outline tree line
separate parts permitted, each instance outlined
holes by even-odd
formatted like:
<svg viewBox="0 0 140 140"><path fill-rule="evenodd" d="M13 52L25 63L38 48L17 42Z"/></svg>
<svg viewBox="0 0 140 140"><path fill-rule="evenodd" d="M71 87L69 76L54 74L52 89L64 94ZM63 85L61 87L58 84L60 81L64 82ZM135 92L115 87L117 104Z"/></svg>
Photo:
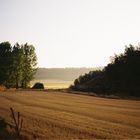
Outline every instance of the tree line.
<svg viewBox="0 0 140 140"><path fill-rule="evenodd" d="M37 69L36 67L37 63L37 57L36 55L34 46L26 43L25 44L21 44L17 43L13 46L8 42L4 42L0 43L0 85L4 85L5 87L10 88L12 87L17 88L21 87L22 88L26 88L28 87L31 80L33 79Z"/></svg>
<svg viewBox="0 0 140 140"><path fill-rule="evenodd" d="M82 74L79 78L75 79L74 84L70 88L74 90L83 91L90 91L95 92L98 94L112 94L122 96L140 96L140 45L137 46L132 45L126 46L124 52L118 55L113 56L110 63L101 70L95 71L91 71L87 74L83 75Z"/></svg>

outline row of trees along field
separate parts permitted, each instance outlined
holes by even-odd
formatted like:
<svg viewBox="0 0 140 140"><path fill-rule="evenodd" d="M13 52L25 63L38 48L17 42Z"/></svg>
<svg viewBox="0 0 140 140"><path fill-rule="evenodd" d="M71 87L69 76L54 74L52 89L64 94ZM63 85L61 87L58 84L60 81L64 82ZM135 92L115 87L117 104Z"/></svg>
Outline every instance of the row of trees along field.
<svg viewBox="0 0 140 140"><path fill-rule="evenodd" d="M26 88L29 84L29 83L33 78L35 74L36 71L37 59L34 46L26 44L20 45L17 43L13 46L8 42L4 42L0 43L0 85L3 85L7 87L8 88L12 87L19 88L19 87Z"/></svg>
<svg viewBox="0 0 140 140"><path fill-rule="evenodd" d="M113 57L112 58L110 63L105 67L101 70L97 71L90 71L88 74L82 75L77 79L74 82L74 86L73 84L70 88L74 90L83 91L88 91L95 92L98 94L110 94L122 96L140 96L140 45L136 46L131 45L127 46L126 47L124 53L122 53Z"/></svg>

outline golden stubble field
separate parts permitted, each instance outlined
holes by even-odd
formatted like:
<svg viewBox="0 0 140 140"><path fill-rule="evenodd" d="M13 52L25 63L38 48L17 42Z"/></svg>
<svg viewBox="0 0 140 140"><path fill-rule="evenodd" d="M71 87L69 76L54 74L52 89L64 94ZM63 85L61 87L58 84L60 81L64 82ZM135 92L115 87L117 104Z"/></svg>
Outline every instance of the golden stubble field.
<svg viewBox="0 0 140 140"><path fill-rule="evenodd" d="M20 111L24 120L23 125L23 129L22 134L28 139L39 139L43 140L56 139L64 140L77 139L140 139L140 101L132 100L112 99L93 97L89 96L72 94L54 91L50 91L46 92L42 91L5 91L0 93L0 116L5 118L7 122L12 123L10 116L10 112L9 108L12 107L17 111Z"/></svg>

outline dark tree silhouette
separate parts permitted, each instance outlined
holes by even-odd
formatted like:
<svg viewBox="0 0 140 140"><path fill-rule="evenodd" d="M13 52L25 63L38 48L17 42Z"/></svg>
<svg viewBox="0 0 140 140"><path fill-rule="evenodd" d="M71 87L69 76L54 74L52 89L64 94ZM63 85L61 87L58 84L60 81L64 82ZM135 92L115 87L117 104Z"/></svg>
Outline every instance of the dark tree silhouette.
<svg viewBox="0 0 140 140"><path fill-rule="evenodd" d="M126 46L124 53L122 53L119 55L115 55L112 59L111 63L110 63L101 71L94 71L79 77L79 78L75 80L74 85L71 86L72 89L76 90L89 91L93 91L98 93L107 94L113 94L127 96L140 96L140 46L136 46L130 45L128 46Z"/></svg>
<svg viewBox="0 0 140 140"><path fill-rule="evenodd" d="M11 55L12 49L11 44L8 42L2 42L4 43L0 43L0 84L2 84L6 86L7 87L9 87L9 83L11 80L12 68L11 70L12 64L12 59L11 61L12 53Z"/></svg>

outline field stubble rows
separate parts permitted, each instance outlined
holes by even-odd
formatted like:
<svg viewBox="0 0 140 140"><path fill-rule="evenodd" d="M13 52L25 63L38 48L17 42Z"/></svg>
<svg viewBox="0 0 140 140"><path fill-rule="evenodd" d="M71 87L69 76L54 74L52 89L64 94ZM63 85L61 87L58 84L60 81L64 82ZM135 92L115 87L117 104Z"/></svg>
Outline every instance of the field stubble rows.
<svg viewBox="0 0 140 140"><path fill-rule="evenodd" d="M21 112L23 116L24 120L23 127L23 134L29 139L33 139L37 138L42 139L98 139L96 138L103 139L140 139L140 101L132 100L111 99L94 97L81 95L71 94L59 92L54 92L48 91L50 92L38 91L7 91L5 92L1 92L0 97L0 116L6 118L7 121L11 123L10 114L9 108L12 107L16 110Z"/></svg>

